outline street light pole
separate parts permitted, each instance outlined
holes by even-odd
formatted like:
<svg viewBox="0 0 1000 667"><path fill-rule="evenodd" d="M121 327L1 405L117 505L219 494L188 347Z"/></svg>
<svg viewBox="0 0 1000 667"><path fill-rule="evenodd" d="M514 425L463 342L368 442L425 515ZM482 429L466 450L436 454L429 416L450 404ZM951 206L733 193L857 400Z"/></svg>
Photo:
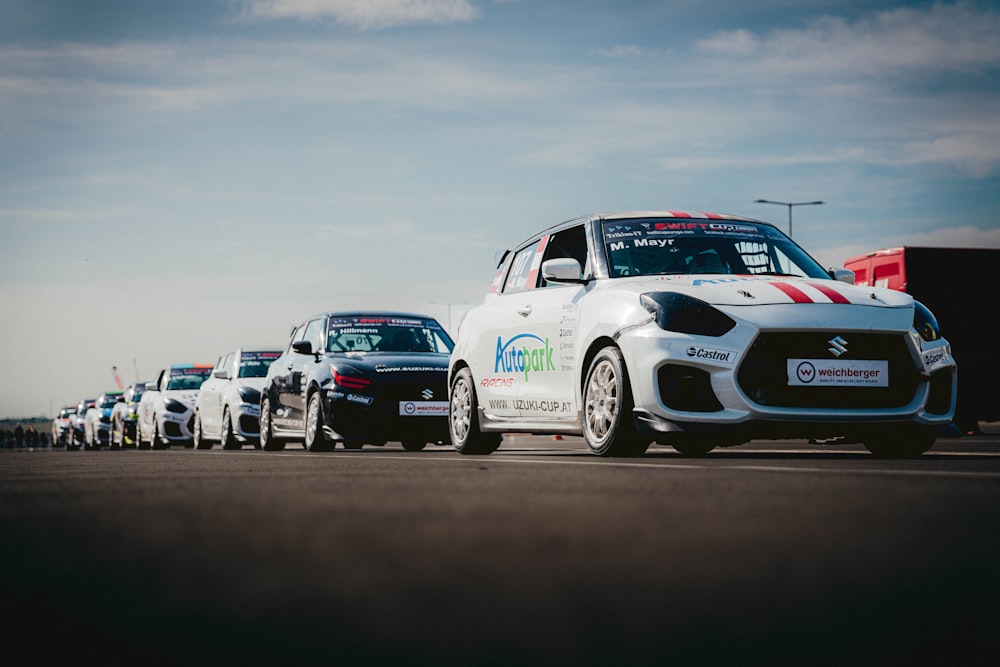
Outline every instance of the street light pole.
<svg viewBox="0 0 1000 667"><path fill-rule="evenodd" d="M753 203L761 203L787 206L788 210L788 217L789 237L792 238L792 209L794 206L815 205L821 205L826 203L822 201L802 202L784 202L762 199L758 199Z"/></svg>

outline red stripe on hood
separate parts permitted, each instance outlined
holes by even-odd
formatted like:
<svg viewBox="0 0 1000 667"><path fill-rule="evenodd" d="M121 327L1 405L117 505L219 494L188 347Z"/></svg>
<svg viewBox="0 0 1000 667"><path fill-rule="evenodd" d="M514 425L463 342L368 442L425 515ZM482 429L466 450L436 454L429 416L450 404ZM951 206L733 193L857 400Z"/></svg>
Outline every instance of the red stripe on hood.
<svg viewBox="0 0 1000 667"><path fill-rule="evenodd" d="M796 287L790 284L781 282L771 282L770 284L786 294L789 297L796 303L813 303L814 301L805 293Z"/></svg>
<svg viewBox="0 0 1000 667"><path fill-rule="evenodd" d="M833 303L844 304L851 304L850 300L834 289L824 284L818 283L806 283L815 289L816 289L829 298Z"/></svg>

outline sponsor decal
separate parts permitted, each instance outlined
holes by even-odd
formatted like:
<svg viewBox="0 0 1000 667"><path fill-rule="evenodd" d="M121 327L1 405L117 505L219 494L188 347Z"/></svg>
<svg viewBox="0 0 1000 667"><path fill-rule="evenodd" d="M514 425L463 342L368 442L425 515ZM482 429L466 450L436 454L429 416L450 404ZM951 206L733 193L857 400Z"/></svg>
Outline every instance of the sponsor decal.
<svg viewBox="0 0 1000 667"><path fill-rule="evenodd" d="M929 369L933 369L940 365L944 365L947 359L947 355L944 348L940 348L923 353L922 357L924 365Z"/></svg>
<svg viewBox="0 0 1000 667"><path fill-rule="evenodd" d="M515 399L513 402L515 409L523 412L546 413L568 413L570 410L570 402L539 400L531 400Z"/></svg>
<svg viewBox="0 0 1000 667"><path fill-rule="evenodd" d="M735 351L697 346L689 346L686 351L687 356L695 359L712 361L729 365L733 364L737 355Z"/></svg>
<svg viewBox="0 0 1000 667"><path fill-rule="evenodd" d="M403 366L397 367L377 366L375 370L379 373L402 372L447 372L447 369L442 367L428 366Z"/></svg>
<svg viewBox="0 0 1000 667"><path fill-rule="evenodd" d="M360 404L368 406L372 405L374 401L374 398L368 396L364 396L355 394L347 394L345 399L349 402Z"/></svg>
<svg viewBox="0 0 1000 667"><path fill-rule="evenodd" d="M517 334L505 343L502 338L498 336L497 341L494 372L517 373L524 373L524 381L528 383L531 372L545 372L557 370L552 359L554 351L547 338L543 339L536 334Z"/></svg>
<svg viewBox="0 0 1000 667"><path fill-rule="evenodd" d="M484 388L499 387L513 387L517 382L517 378L512 377L504 378L497 377L495 378L485 378L480 382L480 386Z"/></svg>
<svg viewBox="0 0 1000 667"><path fill-rule="evenodd" d="M787 359L787 374L789 386L854 386L889 387L888 360L856 360L796 359Z"/></svg>
<svg viewBox="0 0 1000 667"><path fill-rule="evenodd" d="M399 416L448 416L449 405L447 401L401 401L399 404Z"/></svg>

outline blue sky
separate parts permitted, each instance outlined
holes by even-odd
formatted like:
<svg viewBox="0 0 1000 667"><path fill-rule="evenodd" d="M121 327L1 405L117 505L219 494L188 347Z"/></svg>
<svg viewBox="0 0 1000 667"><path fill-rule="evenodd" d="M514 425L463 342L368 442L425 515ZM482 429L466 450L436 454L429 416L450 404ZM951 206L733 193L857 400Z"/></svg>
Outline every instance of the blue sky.
<svg viewBox="0 0 1000 667"><path fill-rule="evenodd" d="M452 324L488 290L494 253L557 221L597 211L673 208L751 215L786 226L786 208L752 203L757 199L828 202L794 209L794 239L829 266L866 250L899 245L1000 246L1000 11L993 2L763 1L592 2L552 0L0 0L0 416L40 415L113 387L111 365L129 382L173 362L209 362L238 345L284 345L290 326L321 310L363 307L423 311Z"/></svg>

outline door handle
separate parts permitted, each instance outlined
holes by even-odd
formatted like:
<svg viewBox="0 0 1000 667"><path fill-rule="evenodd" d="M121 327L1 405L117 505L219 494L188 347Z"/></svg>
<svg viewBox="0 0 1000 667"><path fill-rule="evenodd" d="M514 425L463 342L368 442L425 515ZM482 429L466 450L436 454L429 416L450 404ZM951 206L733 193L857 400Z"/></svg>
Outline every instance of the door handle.
<svg viewBox="0 0 1000 667"><path fill-rule="evenodd" d="M520 316L526 317L530 315L532 311L532 306L531 308L530 304L517 309L516 311Z"/></svg>

